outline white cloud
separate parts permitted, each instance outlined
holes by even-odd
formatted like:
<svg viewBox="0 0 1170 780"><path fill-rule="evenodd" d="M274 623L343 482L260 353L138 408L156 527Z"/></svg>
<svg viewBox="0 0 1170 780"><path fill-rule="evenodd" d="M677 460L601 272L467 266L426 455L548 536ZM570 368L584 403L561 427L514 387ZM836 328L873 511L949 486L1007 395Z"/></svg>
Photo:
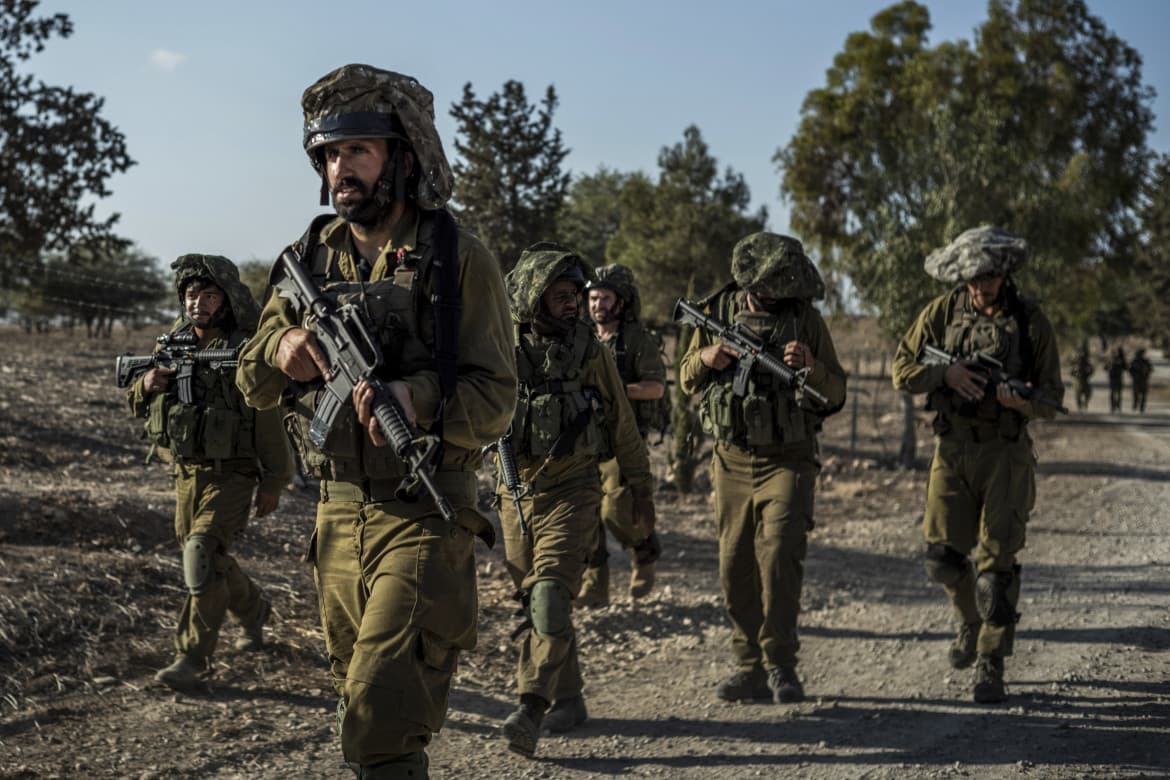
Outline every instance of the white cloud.
<svg viewBox="0 0 1170 780"><path fill-rule="evenodd" d="M187 60L187 56L181 53L171 51L164 49L155 49L150 54L149 60L152 66L157 70L168 73L174 72L178 66Z"/></svg>

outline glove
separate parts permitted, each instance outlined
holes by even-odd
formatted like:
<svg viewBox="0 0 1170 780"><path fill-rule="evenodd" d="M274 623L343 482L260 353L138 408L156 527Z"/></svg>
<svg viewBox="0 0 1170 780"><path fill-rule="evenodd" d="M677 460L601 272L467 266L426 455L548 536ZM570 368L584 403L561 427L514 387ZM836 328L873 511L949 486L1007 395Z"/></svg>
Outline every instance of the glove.
<svg viewBox="0 0 1170 780"><path fill-rule="evenodd" d="M631 509L633 522L635 526L647 535L652 534L656 527L656 512L652 497L648 494L643 496L634 496Z"/></svg>
<svg viewBox="0 0 1170 780"><path fill-rule="evenodd" d="M633 548L635 559L638 565L644 565L656 562L660 558L661 552L661 547L656 532L651 532L649 536L639 544Z"/></svg>

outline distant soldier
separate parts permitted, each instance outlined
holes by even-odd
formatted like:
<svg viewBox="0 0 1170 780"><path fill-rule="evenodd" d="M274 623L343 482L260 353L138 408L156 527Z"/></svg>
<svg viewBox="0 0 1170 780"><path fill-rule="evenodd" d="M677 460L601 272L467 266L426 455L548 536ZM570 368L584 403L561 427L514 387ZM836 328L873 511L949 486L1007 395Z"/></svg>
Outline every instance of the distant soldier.
<svg viewBox="0 0 1170 780"><path fill-rule="evenodd" d="M666 379L659 339L639 321L639 297L631 271L622 265L614 264L596 268L597 279L587 285L589 314L599 340L614 356L641 435L646 438L652 430L663 430L670 405L665 401ZM603 497L597 546L586 569L578 602L580 606L603 606L609 601L609 578L606 528L631 554L630 595L635 598L645 597L652 589L655 578L655 562L659 556L659 543L654 529L640 527L633 522L632 497L628 482L622 475L616 457L601 463Z"/></svg>
<svg viewBox="0 0 1170 780"><path fill-rule="evenodd" d="M807 386L828 397L824 407L758 365L736 382L739 352L697 329L680 366L681 387L687 393L702 392L701 412L705 428L715 439L712 467L716 519L719 532L720 580L733 629L732 644L739 670L718 686L717 697L729 701L767 698L778 704L803 701L804 690L797 673L799 643L797 626L808 536L813 527L814 489L820 465L817 436L823 419L842 408L847 382L826 324L812 302L824 296L824 282L797 239L770 233L755 233L740 240L732 251L732 283L701 302L708 312L726 323L739 323L763 339L770 354L794 370L807 371Z"/></svg>
<svg viewBox="0 0 1170 780"><path fill-rule="evenodd" d="M1122 347L1117 347L1106 363L1106 368L1109 380L1110 396L1110 411L1118 413L1122 412L1123 377L1129 367Z"/></svg>
<svg viewBox="0 0 1170 780"><path fill-rule="evenodd" d="M1144 413L1146 405L1149 382L1153 369L1152 364L1145 356L1145 349L1138 349L1128 367L1132 382L1133 402L1133 412Z"/></svg>
<svg viewBox="0 0 1170 780"><path fill-rule="evenodd" d="M176 392L175 370L156 366L131 385L127 397L134 416L146 418L146 437L171 454L176 494L175 529L182 549L183 573L187 591L175 634L176 661L156 674L156 679L174 689L188 692L199 688L217 645L220 629L228 612L244 628L244 635L235 643L236 649L253 650L263 647L263 629L272 607L262 590L241 569L229 552L245 528L253 505L258 518L274 511L292 472L291 452L278 410L258 412L248 407L234 384L234 372L199 364L192 382L193 403L183 403ZM174 260L175 286L183 313L171 331L194 333L199 349L236 349L255 331L260 309L239 278L237 267L225 257L189 253Z"/></svg>
<svg viewBox="0 0 1170 780"><path fill-rule="evenodd" d="M927 574L946 589L960 626L949 652L950 666L962 670L977 661L973 693L975 702L998 702L1004 700L1004 658L1012 653L1022 570L1016 556L1024 546L1026 525L1035 497L1035 461L1027 424L1032 418L1052 418L1063 394L1058 352L1051 323L1036 304L1020 296L1009 274L1026 260L1026 241L997 228L983 227L967 230L948 246L928 254L924 270L934 278L956 286L927 305L898 345L892 372L894 387L905 392L928 394L937 441L928 483L924 523ZM963 360L947 365L923 365L917 358L927 344L957 355L986 354L1002 362L1005 375L1024 382L1049 404L1023 398L1003 382L992 392L986 392L987 375L975 361ZM975 548L974 568L967 553Z"/></svg>
<svg viewBox="0 0 1170 780"><path fill-rule="evenodd" d="M1091 396L1091 387L1090 380L1094 370L1087 342L1083 342L1076 355L1073 368L1074 389L1076 397L1076 403L1079 411L1087 410Z"/></svg>
<svg viewBox="0 0 1170 780"><path fill-rule="evenodd" d="M499 490L500 512L508 570L520 594L525 613L517 676L520 707L505 720L501 729L511 751L532 757L542 728L558 734L573 729L587 718L572 613L572 598L579 592L583 570L596 543L601 497L599 463L613 454L630 487L634 522L645 529L655 527L648 455L626 396L626 388L611 355L599 345L588 322L579 317L580 298L593 271L576 253L555 243L542 242L526 249L505 280L517 327L516 362L520 384L511 437L521 480L529 488L521 504L526 522L523 527L510 492L502 485Z"/></svg>

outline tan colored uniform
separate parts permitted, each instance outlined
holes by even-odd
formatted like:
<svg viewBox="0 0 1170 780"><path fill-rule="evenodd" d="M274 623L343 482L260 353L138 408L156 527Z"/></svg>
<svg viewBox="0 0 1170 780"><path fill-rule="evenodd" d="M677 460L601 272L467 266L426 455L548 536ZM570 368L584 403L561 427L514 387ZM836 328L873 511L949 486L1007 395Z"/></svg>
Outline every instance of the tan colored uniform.
<svg viewBox="0 0 1170 780"><path fill-rule="evenodd" d="M1035 499L1035 460L1027 425L1029 419L1054 417L1054 407L1030 400L1020 414L1001 405L990 392L977 404L965 404L943 383L947 366L922 366L915 357L926 343L960 356L981 350L1002 361L1007 375L1032 383L1034 392L1059 405L1064 393L1056 344L1050 322L1036 306L1020 302L1006 306L991 317L977 313L971 306L964 285L928 303L899 344L892 369L894 387L910 393L927 393L935 416L936 449L932 461L923 527L927 545L944 545L965 557L974 547L976 572L1002 572L1015 578L1015 591L1008 596L1013 610L1018 599L1018 553L1024 546L1027 520ZM961 623L980 623L974 577L967 571L954 583L945 585ZM1008 625L994 626L984 622L977 640L980 655L1002 656L1011 654L1014 620ZM1029 345L1021 337L1021 317L1025 317Z"/></svg>
<svg viewBox="0 0 1170 780"><path fill-rule="evenodd" d="M500 510L508 568L516 587L527 596L538 581L552 580L562 585L567 595L578 593L582 573L595 545L601 496L598 465L601 456L610 445L633 494L650 496L652 483L647 453L612 356L598 346L586 322L576 322L572 344L587 342L578 384L582 388L594 388L601 405L591 425L577 436L572 453L546 463L547 446L538 434L525 435L532 423L523 419L520 406L513 426L513 441L521 480L531 492L521 501L531 536L522 533L509 491L499 487ZM571 623L562 631L550 636L531 629L524 634L518 667L518 693L538 695L548 701L568 699L581 695L583 683L577 656L575 633ZM540 361L562 343L525 334L523 338L529 365ZM526 366L520 365L521 382L525 382ZM603 440L608 429L609 443Z"/></svg>
<svg viewBox="0 0 1170 780"><path fill-rule="evenodd" d="M814 402L797 399L793 389L781 387L760 369L754 369L748 393L737 397L732 389L735 366L717 373L701 363L700 350L715 342L707 332L697 329L679 368L682 388L687 393L703 392L703 425L717 437L712 462L720 552L720 579L733 629L733 646L740 668L748 672L796 666L799 646L797 627L808 533L813 527L815 477L819 469L817 436L823 416L839 410L845 399L846 381L825 322L813 306L807 303L778 315L760 335L766 339L770 350L779 359L785 343L794 340L807 344L816 361L806 383L829 398L828 409L819 409ZM747 316L743 293L732 286L709 301L707 311L730 323L740 316L744 324L761 323Z"/></svg>
<svg viewBox="0 0 1170 780"><path fill-rule="evenodd" d="M278 496L292 476L292 457L278 411L255 411L247 406L234 384L232 373L198 365L193 380L195 403L183 411L171 387L164 393L145 393L144 376L137 379L126 392L132 414L148 420L148 429L186 440L169 442L176 493L175 532L181 550L193 533L212 537L218 545L211 562L215 573L211 583L199 595L187 594L176 628L174 643L177 655L202 668L214 653L226 613L246 627L258 621L263 592L241 569L229 551L246 527L256 490ZM244 335L237 333L213 340L203 348L220 349L238 346ZM214 409L213 415L222 425L211 425L206 408ZM181 436L180 426L194 432L191 437ZM212 441L208 438L217 427L223 432Z"/></svg>
<svg viewBox="0 0 1170 780"><path fill-rule="evenodd" d="M425 491L414 504L395 500L394 492L409 468L388 448L373 447L350 405L343 409L323 451L310 445L306 435L316 394L302 394L286 418L307 470L322 480L316 527L310 544L333 680L341 698L339 717L344 757L352 764L372 765L422 750L445 720L449 687L461 651L475 646L477 606L473 537L491 538L491 526L476 510L475 471L481 463L480 448L502 435L511 419L516 391L510 320L500 269L491 255L474 236L459 230L457 252L462 310L459 328L458 385L443 414L444 456L434 481L458 512L458 524L448 528ZM435 422L441 387L432 354L434 273L426 273L432 259L433 216L410 207L372 268L362 299L382 335L390 369L410 387L419 425L425 431ZM278 343L288 329L302 325L287 302L274 294L265 306L257 334L242 356L237 380L249 403L263 409L277 405L290 381L273 365ZM325 293L354 296L354 282L362 278L348 225L338 218L321 230L320 245L306 265Z"/></svg>

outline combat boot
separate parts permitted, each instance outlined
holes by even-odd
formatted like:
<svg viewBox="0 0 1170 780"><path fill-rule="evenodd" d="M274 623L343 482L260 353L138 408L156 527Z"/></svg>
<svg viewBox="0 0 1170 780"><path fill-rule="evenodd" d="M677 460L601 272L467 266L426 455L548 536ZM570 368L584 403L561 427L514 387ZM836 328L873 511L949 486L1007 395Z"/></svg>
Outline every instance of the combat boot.
<svg viewBox="0 0 1170 780"><path fill-rule="evenodd" d="M773 699L773 694L768 685L767 676L762 668L757 667L749 671L740 670L719 685L716 692L718 697L723 700L733 702L756 699L763 700Z"/></svg>
<svg viewBox="0 0 1170 780"><path fill-rule="evenodd" d="M771 692L772 698L775 704L797 703L804 701L804 689L796 673L794 666L784 666L768 671L767 684Z"/></svg>
<svg viewBox="0 0 1170 780"><path fill-rule="evenodd" d="M588 566L584 571L581 588L574 606L588 608L609 606L609 567L605 563L596 566Z"/></svg>
<svg viewBox="0 0 1170 780"><path fill-rule="evenodd" d="M539 737L542 720L548 705L544 698L531 694L522 694L519 708L506 719L501 728L501 733L507 740L509 749L528 758L533 758Z"/></svg>
<svg viewBox="0 0 1170 780"><path fill-rule="evenodd" d="M201 677L202 669L193 662L184 657L180 657L172 664L156 673L155 680L164 684L174 690L187 693L197 692L207 689Z"/></svg>
<svg viewBox="0 0 1170 780"><path fill-rule="evenodd" d="M246 651L256 651L262 649L264 645L263 629L272 612L271 602L263 594L260 598L259 612L256 619L250 624L243 627L244 635L235 641L234 646L237 650Z"/></svg>
<svg viewBox="0 0 1170 780"><path fill-rule="evenodd" d="M982 625L980 621L960 624L957 634L949 650L949 660L951 667L958 670L970 667L975 660L977 652L977 640Z"/></svg>
<svg viewBox="0 0 1170 780"><path fill-rule="evenodd" d="M359 780L427 780L429 761L425 752L420 751L402 755L389 761L373 765L355 767L350 765L355 772Z"/></svg>
<svg viewBox="0 0 1170 780"><path fill-rule="evenodd" d="M577 696L566 699L557 699L551 708L545 715L543 721L543 728L551 733L566 733L587 720L587 711L583 696Z"/></svg>
<svg viewBox="0 0 1170 780"><path fill-rule="evenodd" d="M634 599L640 599L649 595L653 589L655 581L655 562L640 564L634 559L632 567L629 590L630 596Z"/></svg>
<svg viewBox="0 0 1170 780"><path fill-rule="evenodd" d="M1006 693L1003 679L1004 671L1004 662L1002 657L980 654L976 663L975 680L973 694L974 701L978 703L998 703L1006 700Z"/></svg>

